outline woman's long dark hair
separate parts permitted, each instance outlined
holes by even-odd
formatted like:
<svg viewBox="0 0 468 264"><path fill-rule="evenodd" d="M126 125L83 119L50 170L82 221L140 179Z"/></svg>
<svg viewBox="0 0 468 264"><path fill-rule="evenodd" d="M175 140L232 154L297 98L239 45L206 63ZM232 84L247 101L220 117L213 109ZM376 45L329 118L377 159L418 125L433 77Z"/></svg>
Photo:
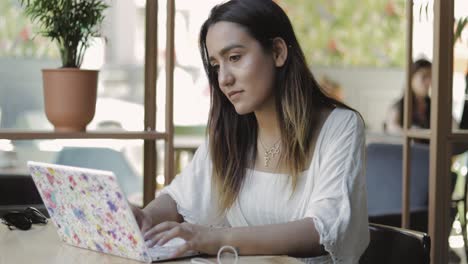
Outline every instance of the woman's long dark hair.
<svg viewBox="0 0 468 264"><path fill-rule="evenodd" d="M219 204L222 211L228 209L237 198L245 178L246 168L253 167L256 155L256 143L258 130L256 118L254 113L242 115L237 114L233 106L220 89L216 71L210 66L206 40L209 27L220 21L233 22L246 29L250 36L257 40L266 52L272 52L272 40L278 37L283 39L288 47L287 58L283 66L276 69L276 77L274 90L278 117L280 123L281 137L281 161L285 161L286 166L292 178L293 191L295 189L299 173L306 168L314 132L317 127L318 118L321 110L327 107L339 107L350 108L324 94L309 69L288 17L282 9L273 0L232 0L212 8L209 17L202 26L200 33L200 51L211 89L211 105L208 123L208 134L211 158L213 165L213 176L214 182L220 196Z"/></svg>

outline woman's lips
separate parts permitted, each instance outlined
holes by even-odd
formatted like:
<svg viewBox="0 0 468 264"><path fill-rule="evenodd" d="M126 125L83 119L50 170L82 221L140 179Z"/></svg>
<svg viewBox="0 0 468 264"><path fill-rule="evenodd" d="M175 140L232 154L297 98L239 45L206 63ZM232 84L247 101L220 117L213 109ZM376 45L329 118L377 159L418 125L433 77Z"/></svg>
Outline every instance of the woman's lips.
<svg viewBox="0 0 468 264"><path fill-rule="evenodd" d="M240 94L244 91L232 91L228 93L228 97L231 99L235 99L240 96Z"/></svg>

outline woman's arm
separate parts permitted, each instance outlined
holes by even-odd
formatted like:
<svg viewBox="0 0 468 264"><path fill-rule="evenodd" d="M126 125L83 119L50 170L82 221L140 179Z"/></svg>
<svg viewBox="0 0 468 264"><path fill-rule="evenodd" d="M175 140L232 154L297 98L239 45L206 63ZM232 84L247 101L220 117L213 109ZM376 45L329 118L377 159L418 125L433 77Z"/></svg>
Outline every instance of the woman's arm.
<svg viewBox="0 0 468 264"><path fill-rule="evenodd" d="M309 257L321 255L325 253L319 242L319 235L316 229L312 218L304 218L306 219L280 224L276 224L260 226L230 228L222 234L223 239L221 244L226 245L230 245L238 249L239 253L243 255L287 255L297 257Z"/></svg>
<svg viewBox="0 0 468 264"><path fill-rule="evenodd" d="M188 223L164 222L154 227L145 234L145 240L149 241L148 247L151 247L156 244L163 245L173 238L180 237L188 241L174 253L171 257L177 257L189 250L194 250L209 254L216 255L218 251L222 246L229 245L237 248L238 253L242 255L288 255L298 257L310 257L324 254L325 252L319 243L319 235L316 229L312 218L304 218L306 219L280 224L276 224L260 226L227 228L212 228Z"/></svg>
<svg viewBox="0 0 468 264"><path fill-rule="evenodd" d="M154 226L166 221L182 222L183 218L177 211L177 206L175 201L167 194L163 194L158 197L152 201L143 209L130 204L131 209L134 215L138 225L143 234Z"/></svg>
<svg viewBox="0 0 468 264"><path fill-rule="evenodd" d="M177 205L175 201L167 194L163 194L158 197L152 201L143 209L143 213L149 216L152 222L152 226L157 225L161 223L166 221L183 222L183 217L178 213L177 209Z"/></svg>

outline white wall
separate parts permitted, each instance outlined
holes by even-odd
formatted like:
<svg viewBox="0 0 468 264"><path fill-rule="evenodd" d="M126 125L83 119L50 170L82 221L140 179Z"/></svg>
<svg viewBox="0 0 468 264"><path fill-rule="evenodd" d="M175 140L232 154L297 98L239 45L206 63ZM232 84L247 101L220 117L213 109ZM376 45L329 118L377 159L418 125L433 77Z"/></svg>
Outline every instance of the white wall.
<svg viewBox="0 0 468 264"><path fill-rule="evenodd" d="M344 99L345 103L359 111L364 117L368 130L374 132L382 132L382 127L384 118L389 107L394 102L402 95L405 81L405 74L403 69L369 68L336 68L314 67L312 70L317 79L324 75L339 83L343 90Z"/></svg>

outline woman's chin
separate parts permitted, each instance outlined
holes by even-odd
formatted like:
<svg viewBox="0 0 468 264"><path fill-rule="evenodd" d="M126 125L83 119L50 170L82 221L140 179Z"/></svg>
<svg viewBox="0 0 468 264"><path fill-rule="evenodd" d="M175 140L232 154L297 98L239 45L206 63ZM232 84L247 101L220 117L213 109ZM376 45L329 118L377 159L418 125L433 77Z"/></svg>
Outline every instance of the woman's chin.
<svg viewBox="0 0 468 264"><path fill-rule="evenodd" d="M241 105L234 105L235 111L238 113L236 114L243 115L248 114L252 112L254 112L249 108L245 107Z"/></svg>

